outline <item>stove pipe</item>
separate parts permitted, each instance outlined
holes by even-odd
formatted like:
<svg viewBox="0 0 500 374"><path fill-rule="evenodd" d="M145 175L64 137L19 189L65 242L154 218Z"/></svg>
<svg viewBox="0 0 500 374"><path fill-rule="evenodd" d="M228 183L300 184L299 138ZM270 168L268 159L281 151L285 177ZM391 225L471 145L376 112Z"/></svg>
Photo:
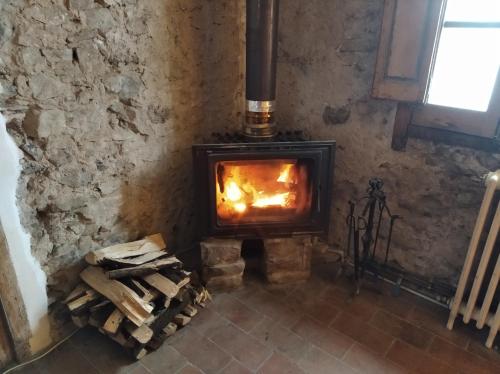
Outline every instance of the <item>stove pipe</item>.
<svg viewBox="0 0 500 374"><path fill-rule="evenodd" d="M246 116L244 130L244 136L256 140L264 140L273 138L276 132L274 111L275 107L276 81L277 42L278 28L279 0L246 0L246 7Z"/></svg>

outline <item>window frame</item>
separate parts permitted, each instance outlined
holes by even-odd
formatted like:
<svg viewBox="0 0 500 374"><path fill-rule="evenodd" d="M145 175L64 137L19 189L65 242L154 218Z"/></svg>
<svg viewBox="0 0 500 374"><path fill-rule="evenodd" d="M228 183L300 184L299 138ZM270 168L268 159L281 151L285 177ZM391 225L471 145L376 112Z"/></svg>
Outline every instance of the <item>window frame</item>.
<svg viewBox="0 0 500 374"><path fill-rule="evenodd" d="M419 59L424 62L423 70L427 71L427 75L418 81L420 91L426 94L410 97L399 94L405 87L398 87L398 90L381 90L380 87L388 87L388 83L394 83L387 80L386 68L388 64L387 60L392 58L391 44L396 42L388 40L399 37L388 33L388 29L394 28L397 22L395 9L399 6L409 9L423 6L418 0L385 0L384 15L382 26L372 96L379 98L390 99L398 101L398 107L395 119L392 143L392 148L396 150L404 150L409 137L423 139L455 145L459 145L493 152L500 153L500 68L498 72L488 110L484 112L435 105L426 103L430 79L432 75L442 29L445 27L444 15L446 10L447 0L427 0L427 16L423 21L432 26L431 35L426 36L427 45L421 46L415 44L413 48L420 48ZM477 27L480 23L483 27L500 26L497 22L452 22L451 26ZM414 92L415 80L411 89L405 92ZM429 49L433 51L429 57ZM399 61L404 64L406 60ZM424 31L429 34L429 29Z"/></svg>

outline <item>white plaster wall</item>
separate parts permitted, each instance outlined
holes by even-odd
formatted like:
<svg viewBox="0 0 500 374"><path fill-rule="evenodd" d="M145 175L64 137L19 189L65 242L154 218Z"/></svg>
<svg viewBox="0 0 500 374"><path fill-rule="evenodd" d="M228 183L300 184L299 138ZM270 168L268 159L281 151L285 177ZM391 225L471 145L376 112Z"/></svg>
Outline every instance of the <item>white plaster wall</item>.
<svg viewBox="0 0 500 374"><path fill-rule="evenodd" d="M30 341L30 346L33 353L40 351L51 343L48 315L48 304L46 288L46 277L39 264L31 253L30 236L26 233L21 224L19 213L16 203L16 194L18 179L20 175L20 153L14 142L6 132L6 119L0 113L0 221L6 237L11 258L16 274L18 283L25 307L32 334Z"/></svg>

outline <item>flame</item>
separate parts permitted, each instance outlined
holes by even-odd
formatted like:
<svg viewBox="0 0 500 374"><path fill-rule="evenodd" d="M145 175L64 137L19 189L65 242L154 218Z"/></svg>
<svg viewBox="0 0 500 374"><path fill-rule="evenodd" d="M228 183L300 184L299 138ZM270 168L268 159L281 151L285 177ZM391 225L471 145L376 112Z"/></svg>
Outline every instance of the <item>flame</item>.
<svg viewBox="0 0 500 374"><path fill-rule="evenodd" d="M217 212L218 217L229 221L234 220L239 221L246 217L256 216L261 217L264 210L273 208L272 214L278 214L276 209L284 209L282 214L286 215L295 212L303 213L306 209L310 208L310 196L307 187L307 171L305 166L298 166L296 160L258 160L254 161L222 161L216 165L217 180L218 186L216 190Z"/></svg>
<svg viewBox="0 0 500 374"><path fill-rule="evenodd" d="M284 165L283 169L280 174L280 175L277 180L277 182L288 183L290 178L290 171L293 165L291 164L286 164L288 165Z"/></svg>
<svg viewBox="0 0 500 374"><path fill-rule="evenodd" d="M235 206L234 207L236 211L240 213L244 213L246 211L247 207L245 203L237 203L233 205Z"/></svg>
<svg viewBox="0 0 500 374"><path fill-rule="evenodd" d="M272 196L260 198L255 201L252 205L254 207L259 207L261 208L271 206L279 206L286 207L287 205L287 199L290 194L290 192L286 192L286 193L277 194Z"/></svg>
<svg viewBox="0 0 500 374"><path fill-rule="evenodd" d="M239 201L242 197L242 193L240 189L237 184L233 181L232 180L227 187L227 191L226 195L229 200L235 202Z"/></svg>

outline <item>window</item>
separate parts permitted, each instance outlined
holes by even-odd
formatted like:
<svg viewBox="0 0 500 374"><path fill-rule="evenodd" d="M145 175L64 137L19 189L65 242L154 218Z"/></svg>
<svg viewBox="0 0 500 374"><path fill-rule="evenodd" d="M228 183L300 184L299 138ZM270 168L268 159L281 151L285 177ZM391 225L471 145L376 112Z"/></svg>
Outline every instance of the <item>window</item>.
<svg viewBox="0 0 500 374"><path fill-rule="evenodd" d="M443 26L439 40L435 62L426 102L430 104L486 112L489 106L500 64L500 0L448 0L445 11Z"/></svg>
<svg viewBox="0 0 500 374"><path fill-rule="evenodd" d="M409 136L474 146L479 143L481 148L500 152L500 73L500 0L385 0L383 19L372 94L375 97L399 101L393 136L393 149L403 149Z"/></svg>

